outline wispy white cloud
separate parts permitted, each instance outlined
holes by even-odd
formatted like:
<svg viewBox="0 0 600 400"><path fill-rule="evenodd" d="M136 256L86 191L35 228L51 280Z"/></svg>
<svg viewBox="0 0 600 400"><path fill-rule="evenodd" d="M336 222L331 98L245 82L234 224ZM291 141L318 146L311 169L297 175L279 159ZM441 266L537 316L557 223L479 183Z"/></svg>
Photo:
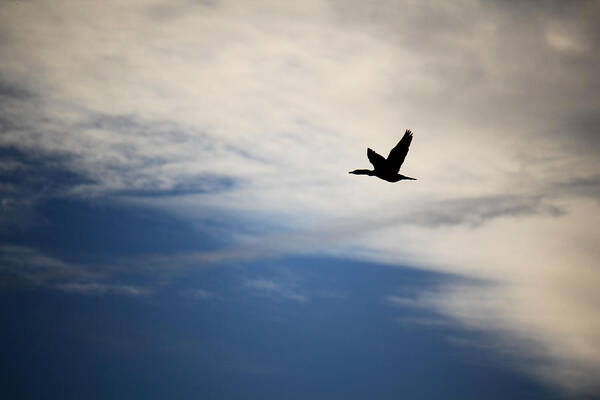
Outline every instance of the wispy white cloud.
<svg viewBox="0 0 600 400"><path fill-rule="evenodd" d="M418 299L407 297L393 295L385 296L385 301L390 304L395 306L408 307L423 307L426 305Z"/></svg>
<svg viewBox="0 0 600 400"><path fill-rule="evenodd" d="M70 283L65 283L56 285L56 288L63 291L86 295L96 295L115 294L131 296L145 296L153 293L154 289L144 287L128 285L109 284L103 283L78 283L72 282Z"/></svg>
<svg viewBox="0 0 600 400"><path fill-rule="evenodd" d="M67 263L57 258L47 255L32 248L20 246L4 245L0 247L0 274L5 282L16 279L16 280L36 285L51 285L69 280L90 279L96 278L101 274L96 271L89 270L73 264Z"/></svg>
<svg viewBox="0 0 600 400"><path fill-rule="evenodd" d="M266 295L279 297L290 300L299 302L303 302L307 301L307 297L305 295L298 292L292 287L283 283L272 280L260 279L254 279L246 281L246 286L257 291L259 293Z"/></svg>
<svg viewBox="0 0 600 400"><path fill-rule="evenodd" d="M192 288L182 291L182 295L186 297L198 300L205 300L212 299L216 298L216 294L213 292L206 290L198 288Z"/></svg>
<svg viewBox="0 0 600 400"><path fill-rule="evenodd" d="M3 285L27 285L55 289L62 291L86 295L101 295L112 294L134 296L146 296L155 292L154 287L119 283L115 283L114 269L107 266L88 266L67 262L29 247L0 245L0 277Z"/></svg>
<svg viewBox="0 0 600 400"><path fill-rule="evenodd" d="M430 328L446 328L451 326L450 322L446 319L431 317L399 317L395 319L397 323L404 327L408 328L418 326L422 327L424 326Z"/></svg>

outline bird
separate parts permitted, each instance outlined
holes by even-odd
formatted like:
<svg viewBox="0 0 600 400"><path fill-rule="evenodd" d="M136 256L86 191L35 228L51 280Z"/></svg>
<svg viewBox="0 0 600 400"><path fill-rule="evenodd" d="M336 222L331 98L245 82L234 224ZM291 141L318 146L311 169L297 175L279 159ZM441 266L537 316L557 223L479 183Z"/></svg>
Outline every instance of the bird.
<svg viewBox="0 0 600 400"><path fill-rule="evenodd" d="M409 177L398 173L402 164L404 161L409 149L413 136L411 130L407 129L402 138L390 152L387 159L380 155L370 148L367 149L367 155L370 162L374 168L373 170L363 169L357 169L349 172L350 174L361 175L375 176L386 181L394 183L403 180L418 180L415 178Z"/></svg>

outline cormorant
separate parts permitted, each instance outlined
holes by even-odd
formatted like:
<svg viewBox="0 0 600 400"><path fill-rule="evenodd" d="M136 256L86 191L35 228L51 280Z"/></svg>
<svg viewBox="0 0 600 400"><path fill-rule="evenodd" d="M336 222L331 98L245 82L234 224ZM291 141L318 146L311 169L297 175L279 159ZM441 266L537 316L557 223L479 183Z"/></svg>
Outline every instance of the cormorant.
<svg viewBox="0 0 600 400"><path fill-rule="evenodd" d="M412 140L412 133L410 130L406 130L405 134L395 147L390 152L387 159L369 148L367 150L367 156L374 168L373 170L359 169L348 172L351 174L375 176L389 182L396 182L402 180L416 180L416 178L405 176L398 173L401 166L408 152L410 144Z"/></svg>

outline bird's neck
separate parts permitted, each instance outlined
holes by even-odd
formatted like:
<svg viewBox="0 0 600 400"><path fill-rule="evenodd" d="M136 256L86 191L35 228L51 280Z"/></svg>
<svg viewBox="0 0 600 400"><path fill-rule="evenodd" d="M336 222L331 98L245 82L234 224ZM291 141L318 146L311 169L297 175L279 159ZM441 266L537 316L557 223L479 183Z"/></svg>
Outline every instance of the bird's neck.
<svg viewBox="0 0 600 400"><path fill-rule="evenodd" d="M373 170L362 169L358 169L350 172L351 174L362 175L366 175L373 176L375 175L375 171Z"/></svg>

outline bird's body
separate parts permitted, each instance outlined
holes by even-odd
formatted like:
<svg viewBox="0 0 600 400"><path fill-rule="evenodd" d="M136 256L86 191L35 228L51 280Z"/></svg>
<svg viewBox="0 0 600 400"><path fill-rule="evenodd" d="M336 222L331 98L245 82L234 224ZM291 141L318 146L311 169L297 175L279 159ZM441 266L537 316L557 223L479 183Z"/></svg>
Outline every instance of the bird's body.
<svg viewBox="0 0 600 400"><path fill-rule="evenodd" d="M413 178L399 174L399 170L408 152L410 144L412 140L412 133L410 130L406 130L405 134L395 147L390 152L387 159L377 153L368 147L367 152L367 156L374 168L373 170L359 169L349 172L350 174L374 176L392 183L402 180L417 180Z"/></svg>

